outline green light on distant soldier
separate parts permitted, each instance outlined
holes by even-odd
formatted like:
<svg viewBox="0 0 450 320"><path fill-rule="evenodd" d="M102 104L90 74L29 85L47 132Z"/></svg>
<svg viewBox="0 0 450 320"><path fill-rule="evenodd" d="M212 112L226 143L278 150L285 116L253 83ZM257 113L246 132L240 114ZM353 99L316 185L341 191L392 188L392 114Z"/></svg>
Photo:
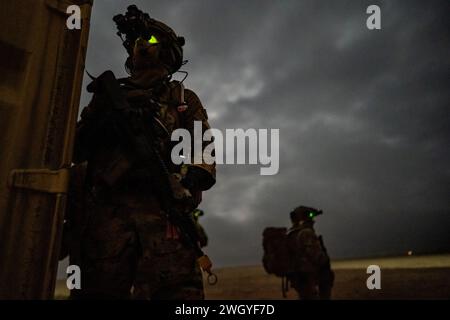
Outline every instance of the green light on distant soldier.
<svg viewBox="0 0 450 320"><path fill-rule="evenodd" d="M314 213L312 212L309 213L309 218L313 218L314 217Z"/></svg>

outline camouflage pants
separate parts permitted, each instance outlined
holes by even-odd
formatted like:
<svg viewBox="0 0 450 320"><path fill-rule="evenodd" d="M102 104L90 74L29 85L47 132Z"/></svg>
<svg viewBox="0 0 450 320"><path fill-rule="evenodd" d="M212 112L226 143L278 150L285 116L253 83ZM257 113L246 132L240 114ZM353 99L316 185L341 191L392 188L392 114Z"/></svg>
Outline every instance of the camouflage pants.
<svg viewBox="0 0 450 320"><path fill-rule="evenodd" d="M297 292L300 300L327 300L331 299L331 293L334 282L334 272L330 269L322 270L318 273L310 272L300 272L295 274L290 277L290 279L292 286Z"/></svg>
<svg viewBox="0 0 450 320"><path fill-rule="evenodd" d="M291 276L290 280L292 287L298 292L299 299L304 300L316 300L319 298L318 293L317 282L317 278L315 274L313 273L300 272L302 273L297 273Z"/></svg>
<svg viewBox="0 0 450 320"><path fill-rule="evenodd" d="M151 199L135 205L131 202L126 205L104 205L89 208L89 220L83 233L78 264L81 269L81 290L71 290L71 297L75 299L126 299L130 298L139 299L189 299L196 300L204 298L202 276L193 251L178 239L168 232L168 224L166 218L161 213L158 205Z"/></svg>

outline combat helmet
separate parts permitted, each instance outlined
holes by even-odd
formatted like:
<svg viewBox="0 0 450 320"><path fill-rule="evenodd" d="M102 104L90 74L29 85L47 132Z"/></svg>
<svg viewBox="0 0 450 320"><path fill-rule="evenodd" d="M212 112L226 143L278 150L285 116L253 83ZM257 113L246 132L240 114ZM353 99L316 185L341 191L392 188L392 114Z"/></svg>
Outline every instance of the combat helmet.
<svg viewBox="0 0 450 320"><path fill-rule="evenodd" d="M161 22L150 17L149 14L142 11L135 5L130 5L127 9L125 15L119 14L113 17L113 21L116 23L118 31L117 34L122 40L123 44L129 55L125 66L132 71L133 66L132 63L133 50L135 42L139 37L149 40L152 36L152 32L159 32L164 37L161 41L161 58L162 62L170 74L175 73L184 64L183 57L183 47L185 43L184 37L177 36L173 29Z"/></svg>
<svg viewBox="0 0 450 320"><path fill-rule="evenodd" d="M323 211L315 208L304 206L299 206L293 210L290 214L290 218L292 222L297 222L301 220L311 220L315 218L317 216L323 214Z"/></svg>

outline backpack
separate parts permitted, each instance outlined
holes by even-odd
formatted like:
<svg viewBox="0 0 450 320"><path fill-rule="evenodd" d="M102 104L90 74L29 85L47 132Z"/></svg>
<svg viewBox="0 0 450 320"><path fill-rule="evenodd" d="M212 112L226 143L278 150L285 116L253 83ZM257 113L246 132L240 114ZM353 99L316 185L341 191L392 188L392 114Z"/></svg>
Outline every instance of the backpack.
<svg viewBox="0 0 450 320"><path fill-rule="evenodd" d="M264 252L263 257L263 265L266 272L281 278L281 289L283 297L286 298L286 294L289 289L289 282L290 284L292 274L300 269L298 263L296 255L292 253L297 251L297 247L293 246L293 236L298 235L308 228L292 230L288 233L286 228L269 227L263 230L263 248ZM330 267L330 261L321 236L316 238L320 250L318 250L317 261L322 279L319 281L326 282L329 286L333 286L334 274ZM327 278L323 278L326 274Z"/></svg>
<svg viewBox="0 0 450 320"><path fill-rule="evenodd" d="M289 273L290 269L290 259L289 254L288 243L287 228L273 227L269 227L263 230L263 248L264 252L263 257L263 264L265 271L269 274L273 274L279 277L285 276Z"/></svg>

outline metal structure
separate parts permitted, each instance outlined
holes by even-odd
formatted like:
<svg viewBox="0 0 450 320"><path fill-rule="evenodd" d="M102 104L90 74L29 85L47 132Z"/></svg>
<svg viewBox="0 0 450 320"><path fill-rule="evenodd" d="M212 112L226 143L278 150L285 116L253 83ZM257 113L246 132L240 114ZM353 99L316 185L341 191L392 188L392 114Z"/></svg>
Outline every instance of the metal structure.
<svg viewBox="0 0 450 320"><path fill-rule="evenodd" d="M0 216L0 299L52 299L55 285L67 189L69 180L68 169L71 164L73 142L78 111L89 30L89 22L93 0L16 0L1 1L0 8ZM77 5L81 8L82 26L80 30L70 30L66 27L67 9L69 5Z"/></svg>

